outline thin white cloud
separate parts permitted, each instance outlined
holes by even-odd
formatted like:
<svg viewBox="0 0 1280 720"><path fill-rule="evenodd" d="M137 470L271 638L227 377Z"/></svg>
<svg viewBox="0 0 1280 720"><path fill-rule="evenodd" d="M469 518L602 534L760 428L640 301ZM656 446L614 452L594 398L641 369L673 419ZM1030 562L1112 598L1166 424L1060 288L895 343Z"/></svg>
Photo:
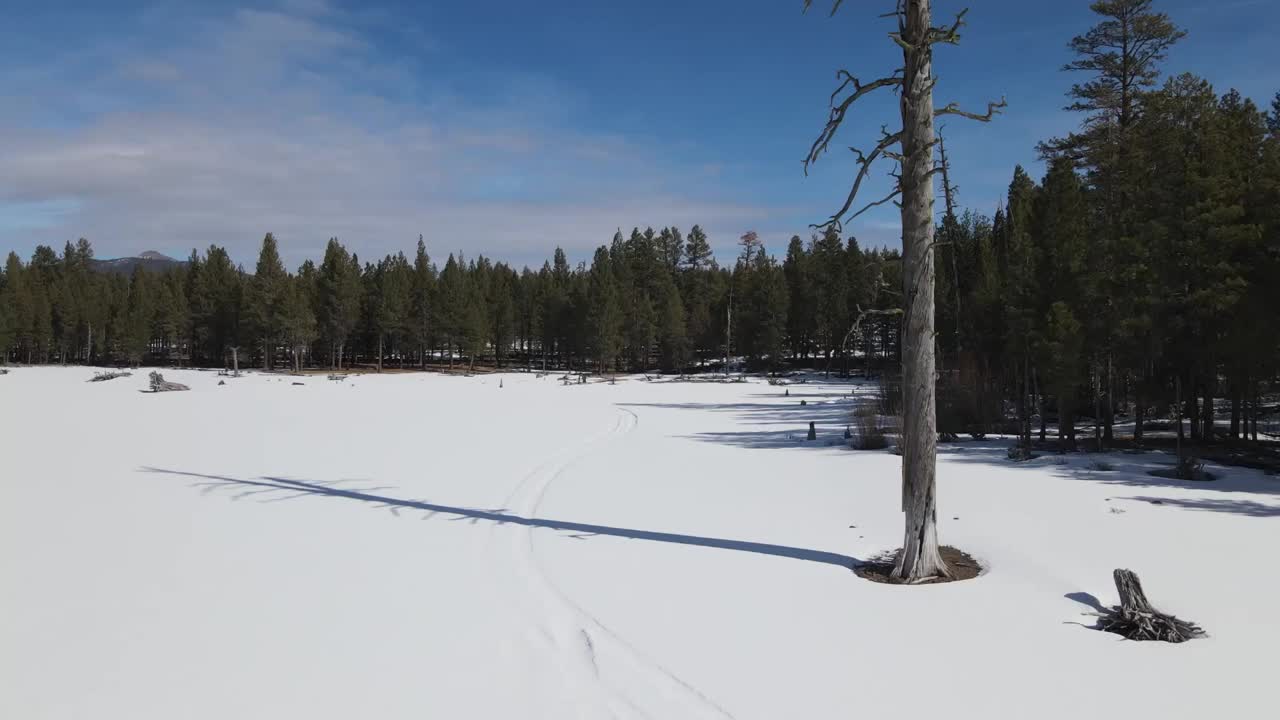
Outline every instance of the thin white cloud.
<svg viewBox="0 0 1280 720"><path fill-rule="evenodd" d="M339 236L364 257L409 248L421 232L439 255L459 249L523 262L539 260L558 244L577 257L609 239L616 227L700 223L727 243L750 226L768 223L769 210L727 200L701 169L710 161L664 158L657 148L563 127L559 115L539 116L525 99L534 94L555 108L554 84L540 78L516 78L509 89L509 108L476 107L446 92L405 102L377 89L415 81L404 60L380 57L337 9L325 2L294 0L271 10L241 9L219 17L191 20L192 34L180 47L154 50L111 48L99 73L84 77L82 67L62 70L53 59L37 70L49 79L30 116L46 118L67 105L95 107L86 97L115 98L76 123L34 123L0 115L0 207L38 208L58 203L46 221L0 228L0 249L89 237L103 256L153 249L176 253L217 242L248 264L264 232L275 232L290 263L317 256L328 236Z"/></svg>

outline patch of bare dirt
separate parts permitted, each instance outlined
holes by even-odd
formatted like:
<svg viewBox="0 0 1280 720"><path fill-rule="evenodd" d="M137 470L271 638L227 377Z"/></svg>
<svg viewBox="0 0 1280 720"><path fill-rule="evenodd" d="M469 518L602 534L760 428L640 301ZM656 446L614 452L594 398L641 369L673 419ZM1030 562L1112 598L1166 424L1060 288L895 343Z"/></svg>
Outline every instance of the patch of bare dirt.
<svg viewBox="0 0 1280 720"><path fill-rule="evenodd" d="M940 550L943 559L951 570L951 578L940 577L912 584L933 584L960 581L974 578L981 574L983 568L973 557L958 549L950 546L942 546ZM889 584L907 584L892 577L892 571L901 552L901 548L872 558L855 566L854 571L858 576L873 582Z"/></svg>

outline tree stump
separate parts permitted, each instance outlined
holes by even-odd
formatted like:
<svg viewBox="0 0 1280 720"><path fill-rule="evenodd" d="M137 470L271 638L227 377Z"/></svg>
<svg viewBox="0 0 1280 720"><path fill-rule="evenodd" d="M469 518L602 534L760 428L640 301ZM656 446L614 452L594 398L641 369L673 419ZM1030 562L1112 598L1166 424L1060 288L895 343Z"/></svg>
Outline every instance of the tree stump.
<svg viewBox="0 0 1280 720"><path fill-rule="evenodd" d="M154 392L179 391L183 391L190 390L188 386L182 384L165 381L162 375L157 371L152 371L149 375L151 391Z"/></svg>
<svg viewBox="0 0 1280 720"><path fill-rule="evenodd" d="M1155 609L1147 598L1138 577L1132 570L1116 569L1112 574L1122 604L1099 612L1098 629L1121 635L1132 640L1148 641L1153 640L1178 643L1205 635L1205 631L1195 624L1161 612Z"/></svg>
<svg viewBox="0 0 1280 720"><path fill-rule="evenodd" d="M815 424L812 420L809 425L807 440L812 441L816 440L816 431Z"/></svg>

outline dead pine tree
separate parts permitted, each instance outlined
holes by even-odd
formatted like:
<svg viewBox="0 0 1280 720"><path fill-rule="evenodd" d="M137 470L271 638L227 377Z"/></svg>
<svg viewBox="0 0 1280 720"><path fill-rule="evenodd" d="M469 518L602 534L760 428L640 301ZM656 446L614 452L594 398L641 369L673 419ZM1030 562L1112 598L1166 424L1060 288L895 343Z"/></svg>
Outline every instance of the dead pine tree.
<svg viewBox="0 0 1280 720"><path fill-rule="evenodd" d="M825 152L853 105L867 94L887 87L898 95L901 127L894 132L882 127L881 137L869 153L853 148L859 168L843 206L820 227L842 230L842 224L877 206L894 201L899 208L902 222L904 315L902 341L903 433L902 507L905 517L904 545L892 573L894 581L912 583L953 576L941 555L936 532L935 483L936 461L936 373L934 313L934 175L939 171L933 160L936 116L953 115L986 122L1005 105L1004 101L988 103L985 115L966 111L954 103L935 109L933 95L936 82L932 70L934 45L958 43L965 12L960 12L949 26L933 26L930 0L898 0L887 17L896 19L897 29L887 35L902 51L903 65L889 75L864 83L845 69L837 71L838 86L831 97L829 118L805 159L805 170ZM852 211L863 183L875 162L881 158L889 158L899 165L895 186L887 196ZM833 0L832 15L840 8L843 0ZM813 0L804 0L806 10Z"/></svg>

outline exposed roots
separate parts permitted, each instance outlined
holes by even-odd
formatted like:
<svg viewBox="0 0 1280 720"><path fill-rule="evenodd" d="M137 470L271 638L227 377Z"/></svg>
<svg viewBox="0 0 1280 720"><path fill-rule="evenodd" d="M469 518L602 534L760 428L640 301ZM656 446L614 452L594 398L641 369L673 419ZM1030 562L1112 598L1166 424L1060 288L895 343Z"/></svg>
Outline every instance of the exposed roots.
<svg viewBox="0 0 1280 720"><path fill-rule="evenodd" d="M1097 629L1117 634L1131 640L1148 641L1161 641L1178 643L1206 635L1205 631L1194 623L1155 611L1150 612L1124 609L1117 605L1100 613L1095 613L1099 618Z"/></svg>
<svg viewBox="0 0 1280 720"><path fill-rule="evenodd" d="M901 549L887 552L860 563L853 569L860 578L879 583L890 584L920 585L944 583L971 579L981 574L983 569L977 561L966 553L951 546L942 546L939 551L950 573L950 577L935 576L912 581L905 581L895 578L893 574Z"/></svg>
<svg viewBox="0 0 1280 720"><path fill-rule="evenodd" d="M1180 643L1206 634L1203 629L1193 623L1158 611L1149 602L1137 576L1133 571L1125 569L1115 569L1113 577L1122 604L1095 614L1099 619L1097 629L1121 635L1132 640Z"/></svg>

